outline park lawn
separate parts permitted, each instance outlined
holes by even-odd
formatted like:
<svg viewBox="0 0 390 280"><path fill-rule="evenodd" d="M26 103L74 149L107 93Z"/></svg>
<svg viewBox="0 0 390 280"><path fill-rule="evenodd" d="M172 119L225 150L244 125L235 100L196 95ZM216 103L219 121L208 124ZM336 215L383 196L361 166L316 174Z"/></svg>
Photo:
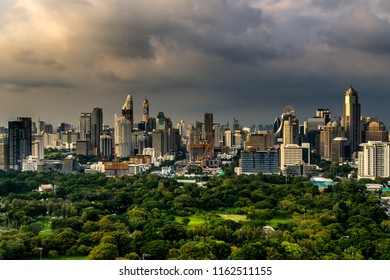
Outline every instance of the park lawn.
<svg viewBox="0 0 390 280"><path fill-rule="evenodd" d="M267 225L272 227L276 227L278 223L288 223L292 220L290 218L282 217L276 217L271 220L266 222Z"/></svg>
<svg viewBox="0 0 390 280"><path fill-rule="evenodd" d="M55 233L51 230L44 230L40 232L39 231L38 237L45 237L53 235Z"/></svg>
<svg viewBox="0 0 390 280"><path fill-rule="evenodd" d="M42 220L43 226L43 230L51 230L51 218L46 218Z"/></svg>
<svg viewBox="0 0 390 280"><path fill-rule="evenodd" d="M219 216L225 220L233 220L235 222L239 222L248 220L246 215L241 215L225 214L219 214Z"/></svg>
<svg viewBox="0 0 390 280"><path fill-rule="evenodd" d="M207 223L206 222L211 216L216 217L216 216L221 218L225 220L232 220L236 222L246 221L247 219L246 215L242 215L224 214L217 214L213 213L209 212L211 213L197 214L189 216L188 217L190 220L188 227L194 227L200 225ZM176 221L180 223L181 223L184 217L176 216Z"/></svg>
<svg viewBox="0 0 390 280"><path fill-rule="evenodd" d="M51 226L51 218L43 218L42 221L43 227L41 231L38 235L40 237L44 237L48 236L53 235L53 232Z"/></svg>
<svg viewBox="0 0 390 280"><path fill-rule="evenodd" d="M206 215L201 214L198 214L189 216L188 217L190 220L188 227L193 227L204 224L206 221ZM175 218L177 222L181 223L184 217L178 216L175 217Z"/></svg>

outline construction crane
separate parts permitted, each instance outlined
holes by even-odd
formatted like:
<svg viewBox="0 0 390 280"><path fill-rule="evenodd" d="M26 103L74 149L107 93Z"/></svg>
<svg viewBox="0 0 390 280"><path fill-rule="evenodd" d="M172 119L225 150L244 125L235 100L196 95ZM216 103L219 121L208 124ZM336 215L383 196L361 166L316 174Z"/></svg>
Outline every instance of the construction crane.
<svg viewBox="0 0 390 280"><path fill-rule="evenodd" d="M203 160L206 155L208 151L211 147L211 143L207 143L209 144L205 144L205 148L204 152L200 158L199 159L200 161L204 161Z"/></svg>

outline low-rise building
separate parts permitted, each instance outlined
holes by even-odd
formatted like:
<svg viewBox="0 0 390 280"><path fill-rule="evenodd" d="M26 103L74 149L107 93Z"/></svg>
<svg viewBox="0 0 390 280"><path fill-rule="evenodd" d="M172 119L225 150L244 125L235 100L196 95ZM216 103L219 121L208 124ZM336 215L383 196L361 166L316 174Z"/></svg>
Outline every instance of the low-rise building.
<svg viewBox="0 0 390 280"><path fill-rule="evenodd" d="M55 190L55 186L52 184L41 184L38 189L39 192L46 192L53 191Z"/></svg>
<svg viewBox="0 0 390 280"><path fill-rule="evenodd" d="M104 163L104 165L105 175L108 177L113 177L129 175L129 165L128 163L124 163L106 162L108 163Z"/></svg>

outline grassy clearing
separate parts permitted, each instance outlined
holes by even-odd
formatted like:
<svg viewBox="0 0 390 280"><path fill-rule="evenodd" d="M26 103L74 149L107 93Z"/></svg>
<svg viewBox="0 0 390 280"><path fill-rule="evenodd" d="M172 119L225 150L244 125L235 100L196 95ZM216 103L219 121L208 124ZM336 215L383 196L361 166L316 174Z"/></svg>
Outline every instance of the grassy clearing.
<svg viewBox="0 0 390 280"><path fill-rule="evenodd" d="M190 220L188 227L192 227L200 225L205 224L207 220L213 217L221 218L225 220L232 220L236 222L240 222L248 220L247 219L246 215L241 215L225 214L205 213L203 214L199 214L188 216ZM182 221L184 217L176 216L176 220L177 222L182 223Z"/></svg>
<svg viewBox="0 0 390 280"><path fill-rule="evenodd" d="M215 217L219 217L225 220L232 220L236 222L242 222L249 221L249 220L246 215L226 214L204 213L203 214L199 214L188 216L190 220L188 227L194 227L200 225L205 224L208 218L212 216ZM266 222L267 225L274 227L276 227L278 223L287 223L291 221L291 219L286 217L275 217L275 218L271 220ZM184 217L176 216L176 221L180 223L182 223L182 221Z"/></svg>
<svg viewBox="0 0 390 280"><path fill-rule="evenodd" d="M188 217L190 220L188 227L193 227L204 224L206 221L206 215L201 214L197 214L197 215L188 216ZM181 223L184 217L176 216L176 221L180 223Z"/></svg>
<svg viewBox="0 0 390 280"><path fill-rule="evenodd" d="M42 224L43 226L41 232L37 235L40 237L44 237L48 236L53 235L53 232L51 226L51 218L44 218L46 219L42 219Z"/></svg>
<svg viewBox="0 0 390 280"><path fill-rule="evenodd" d="M235 222L240 222L248 220L246 216L247 215L241 215L225 214L219 214L219 216L225 220L233 220Z"/></svg>
<svg viewBox="0 0 390 280"><path fill-rule="evenodd" d="M266 222L266 224L272 227L276 227L278 223L287 223L291 221L291 219L290 218L282 217L275 217L275 218L271 220Z"/></svg>
<svg viewBox="0 0 390 280"><path fill-rule="evenodd" d="M51 219L43 219L42 222L43 226L43 230L51 230Z"/></svg>
<svg viewBox="0 0 390 280"><path fill-rule="evenodd" d="M54 234L52 230L45 230L40 232L39 231L38 237L42 237L40 238L50 236Z"/></svg>

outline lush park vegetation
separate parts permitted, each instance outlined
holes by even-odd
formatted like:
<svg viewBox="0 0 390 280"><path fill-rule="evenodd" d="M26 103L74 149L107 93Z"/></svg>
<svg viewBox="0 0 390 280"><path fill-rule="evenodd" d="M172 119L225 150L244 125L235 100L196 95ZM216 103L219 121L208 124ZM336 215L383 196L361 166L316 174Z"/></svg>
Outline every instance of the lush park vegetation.
<svg viewBox="0 0 390 280"><path fill-rule="evenodd" d="M390 221L385 213L377 194L367 192L363 182L351 181L342 181L331 190L322 193L306 178L289 178L287 185L284 177L274 175L228 176L210 178L204 188L191 183L183 186L172 179L159 177L152 174L131 177L107 178L99 174L72 174L20 172L0 172L0 259L101 259L324 259L390 259ZM35 191L39 185L49 183L57 185L54 192L40 193ZM263 228L271 225L274 230Z"/></svg>

